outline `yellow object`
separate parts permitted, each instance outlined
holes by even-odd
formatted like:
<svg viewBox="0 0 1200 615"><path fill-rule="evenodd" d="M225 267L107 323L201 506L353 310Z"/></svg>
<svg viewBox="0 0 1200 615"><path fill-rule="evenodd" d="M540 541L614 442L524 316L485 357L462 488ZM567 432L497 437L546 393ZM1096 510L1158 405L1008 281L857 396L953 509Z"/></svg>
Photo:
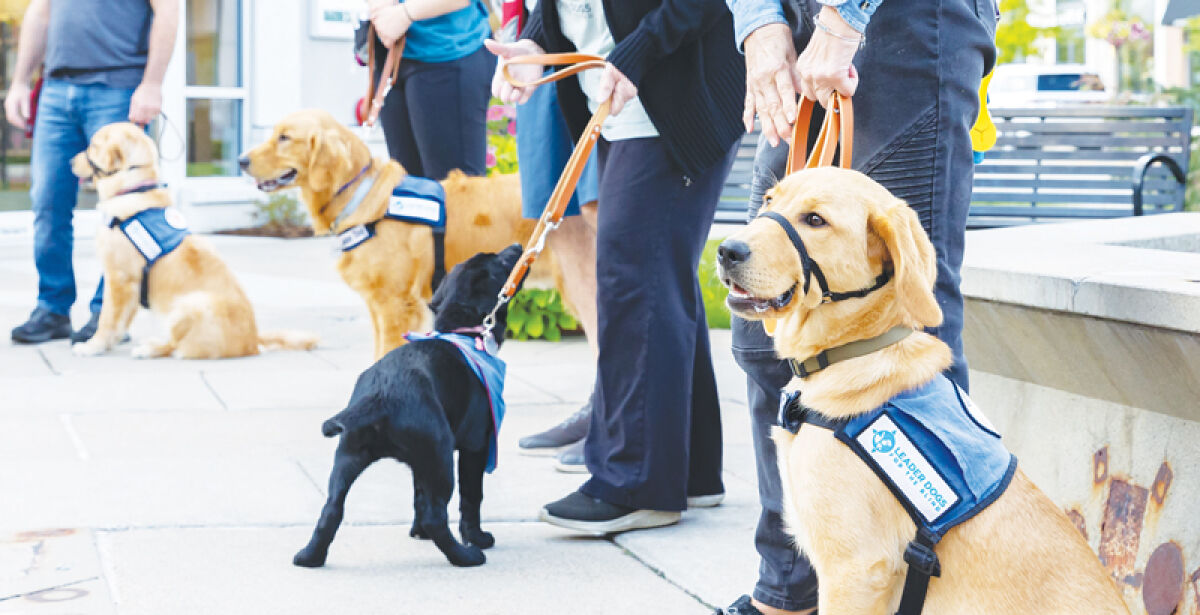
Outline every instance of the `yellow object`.
<svg viewBox="0 0 1200 615"><path fill-rule="evenodd" d="M777 320L772 318L773 319L766 319L762 320L764 329L768 336L774 337L773 336L776 328Z"/></svg>
<svg viewBox="0 0 1200 615"><path fill-rule="evenodd" d="M25 11L29 4L29 0L0 0L0 21L19 21L23 18Z"/></svg>
<svg viewBox="0 0 1200 615"><path fill-rule="evenodd" d="M997 131L990 114L987 102L987 89L994 73L990 73L982 79L979 91L980 109L975 123L971 129L970 133L972 144L972 149L976 152L984 152L990 149L995 145L997 138Z"/></svg>

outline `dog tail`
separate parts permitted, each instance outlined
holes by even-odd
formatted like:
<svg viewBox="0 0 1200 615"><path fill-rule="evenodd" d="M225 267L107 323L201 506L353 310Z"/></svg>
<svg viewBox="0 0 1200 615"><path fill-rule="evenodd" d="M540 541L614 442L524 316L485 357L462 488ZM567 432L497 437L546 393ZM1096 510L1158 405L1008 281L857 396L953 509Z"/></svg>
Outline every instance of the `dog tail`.
<svg viewBox="0 0 1200 615"><path fill-rule="evenodd" d="M382 415L378 410L383 406L375 396L369 396L355 400L346 409L322 423L322 432L325 437L333 437L339 434L350 432L375 422Z"/></svg>
<svg viewBox="0 0 1200 615"><path fill-rule="evenodd" d="M319 342L319 337L311 333L299 331L279 330L281 331L260 332L258 338L259 345L268 350L313 350Z"/></svg>

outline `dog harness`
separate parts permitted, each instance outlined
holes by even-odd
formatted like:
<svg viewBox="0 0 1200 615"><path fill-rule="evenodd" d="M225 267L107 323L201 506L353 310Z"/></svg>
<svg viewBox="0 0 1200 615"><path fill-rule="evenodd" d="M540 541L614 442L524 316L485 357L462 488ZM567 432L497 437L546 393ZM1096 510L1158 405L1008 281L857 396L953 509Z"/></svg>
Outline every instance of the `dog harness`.
<svg viewBox="0 0 1200 615"><path fill-rule="evenodd" d="M505 403L502 396L506 369L505 362L488 351L482 338L456 333L443 333L434 331L427 334L408 333L403 337L410 342L437 340L453 344L460 352L487 392L493 425L493 430L485 470L489 473L493 472L497 464L497 437L505 412Z"/></svg>
<svg viewBox="0 0 1200 615"><path fill-rule="evenodd" d="M190 233L186 220L176 209L168 207L145 209L123 220L113 217L108 223L108 228L118 228L146 260L142 273L139 302L142 307L149 308L148 297L148 283L150 271L153 265L163 257L176 249ZM163 186L159 185L149 189L156 189Z"/></svg>
<svg viewBox="0 0 1200 615"><path fill-rule="evenodd" d="M904 507L917 526L917 534L907 547L903 558L909 566L897 615L918 615L922 609L931 576L940 576L941 568L934 548L949 530L977 514L998 498L1010 483L1017 466L1016 458L1004 447L997 432L968 396L942 374L929 383L898 395L872 411L842 419L832 420L801 404L799 392L782 394L779 421L782 427L796 434L805 423L828 429L872 469Z"/></svg>
<svg viewBox="0 0 1200 615"><path fill-rule="evenodd" d="M426 178L407 175L393 191L383 218L428 225L433 229L435 265L432 288L436 289L445 275L444 243L446 222L445 191L439 182ZM375 236L375 228L379 221L349 227L337 235L339 250L347 253ZM335 228L355 211L365 198L374 182L374 178L368 176L359 186L348 203L334 221ZM368 169L369 165L360 174L360 176Z"/></svg>

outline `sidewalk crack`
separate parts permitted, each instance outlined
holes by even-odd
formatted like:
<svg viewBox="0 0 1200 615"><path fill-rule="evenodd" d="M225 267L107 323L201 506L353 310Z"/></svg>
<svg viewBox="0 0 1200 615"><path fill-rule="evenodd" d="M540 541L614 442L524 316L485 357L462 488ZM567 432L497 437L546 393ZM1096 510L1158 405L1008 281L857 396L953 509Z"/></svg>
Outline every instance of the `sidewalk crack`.
<svg viewBox="0 0 1200 615"><path fill-rule="evenodd" d="M639 563L644 567L694 600L707 609L714 610L718 608L714 605L705 602L699 595L680 584L670 577L662 570L651 564L627 547L617 542L619 535L607 538L609 542L622 551L629 557Z"/></svg>
<svg viewBox="0 0 1200 615"><path fill-rule="evenodd" d="M229 411L228 406L223 399L209 381L204 371L200 371L199 376L206 387L218 402L221 406L223 410Z"/></svg>
<svg viewBox="0 0 1200 615"><path fill-rule="evenodd" d="M38 348L36 351L39 356L48 369L51 371L52 375L60 376L61 374L52 364L48 358L44 353L42 349Z"/></svg>

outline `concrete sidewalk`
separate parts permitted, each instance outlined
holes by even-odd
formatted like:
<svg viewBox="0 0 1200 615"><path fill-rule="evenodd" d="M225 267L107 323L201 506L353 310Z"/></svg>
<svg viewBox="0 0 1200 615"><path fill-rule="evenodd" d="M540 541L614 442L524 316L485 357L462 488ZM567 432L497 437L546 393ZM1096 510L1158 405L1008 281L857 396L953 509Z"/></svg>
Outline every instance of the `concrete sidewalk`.
<svg viewBox="0 0 1200 615"><path fill-rule="evenodd" d="M335 273L330 241L209 237L246 287L262 329L295 328L319 332L323 343L314 352L278 352L227 361L131 360L127 344L108 357L76 358L65 341L30 347L9 346L7 328L22 322L34 304L36 280L28 238L0 235L0 405L0 613L206 614L267 613L704 613L750 591L758 569L752 541L758 510L743 377L730 355L728 330L711 334L724 413L727 499L719 508L687 512L678 526L625 534L612 539L584 538L535 521L539 507L577 487L585 477L556 473L550 459L519 456L516 439L559 420L582 405L592 385L593 363L583 341L507 343L500 354L509 364L508 408L497 472L485 479L484 526L498 539L484 567L454 569L431 544L407 537L412 517L412 494L408 467L384 461L369 469L350 493L345 523L322 570L292 567L291 556L305 543L319 512L336 441L321 437L319 423L342 408L360 371L370 364L370 332L365 306ZM80 325L99 272L91 240L80 240L74 257L81 293L73 320ZM145 310L134 320L133 338L158 337L160 324Z"/></svg>

